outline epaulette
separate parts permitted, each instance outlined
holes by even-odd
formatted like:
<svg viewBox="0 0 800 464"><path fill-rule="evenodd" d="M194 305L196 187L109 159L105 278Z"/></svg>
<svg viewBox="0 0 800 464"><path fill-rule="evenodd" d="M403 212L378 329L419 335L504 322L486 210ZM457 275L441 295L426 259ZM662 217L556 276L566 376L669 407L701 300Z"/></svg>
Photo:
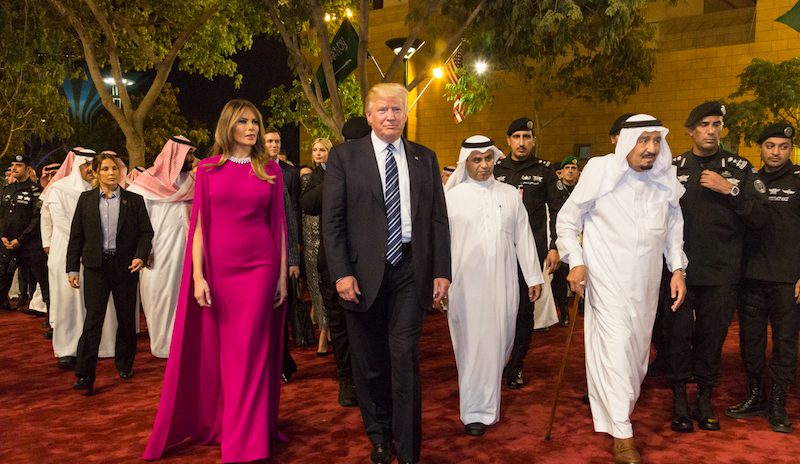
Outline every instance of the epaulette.
<svg viewBox="0 0 800 464"><path fill-rule="evenodd" d="M546 160L540 159L538 159L539 163L545 165L546 167L550 167L551 166L551 162Z"/></svg>
<svg viewBox="0 0 800 464"><path fill-rule="evenodd" d="M727 160L731 165L735 166L740 170L744 170L749 164L749 163L746 159L736 156L728 156Z"/></svg>

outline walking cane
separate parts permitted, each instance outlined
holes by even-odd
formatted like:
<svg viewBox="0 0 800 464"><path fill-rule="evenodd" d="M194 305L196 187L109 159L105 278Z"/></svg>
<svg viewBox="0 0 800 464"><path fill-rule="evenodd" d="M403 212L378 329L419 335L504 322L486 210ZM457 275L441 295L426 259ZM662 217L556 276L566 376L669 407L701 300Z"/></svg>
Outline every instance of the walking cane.
<svg viewBox="0 0 800 464"><path fill-rule="evenodd" d="M572 336L577 318L577 314L580 298L576 293L574 299L569 309L569 314L570 322L561 363L557 379L556 388L545 436L545 440L549 441L551 436L551 432L563 377L569 355Z"/></svg>

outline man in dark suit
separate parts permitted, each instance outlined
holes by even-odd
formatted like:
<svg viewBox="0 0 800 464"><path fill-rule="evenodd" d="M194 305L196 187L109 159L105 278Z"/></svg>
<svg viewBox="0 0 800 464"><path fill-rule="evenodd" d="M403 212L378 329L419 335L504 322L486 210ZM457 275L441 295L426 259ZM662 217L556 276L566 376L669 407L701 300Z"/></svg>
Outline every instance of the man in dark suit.
<svg viewBox="0 0 800 464"><path fill-rule="evenodd" d="M439 301L446 296L450 281L450 250L448 221L436 154L430 149L401 138L407 115L407 90L399 84L378 84L369 91L366 100L366 117L372 129L370 135L332 148L328 161L323 197L322 232L330 275L345 309L357 395L367 434L373 445L371 460L375 463L391 463L393 439L399 462L419 462L421 442L421 393L419 363L419 341L424 317L433 300Z"/></svg>
<svg viewBox="0 0 800 464"><path fill-rule="evenodd" d="M84 289L86 313L83 331L78 344L76 372L77 381L72 387L92 393L102 329L110 292L114 298L118 324L115 349L115 363L121 379L130 379L133 375L132 367L136 350L136 333L135 320L138 271L142 269L149 256L154 233L142 196L120 188L119 183L123 176L120 166L124 166L115 154L104 152L94 158L92 165L99 184L96 188L82 193L77 204L71 227L67 255L66 269L71 286L77 289L80 285L80 267L83 262Z"/></svg>

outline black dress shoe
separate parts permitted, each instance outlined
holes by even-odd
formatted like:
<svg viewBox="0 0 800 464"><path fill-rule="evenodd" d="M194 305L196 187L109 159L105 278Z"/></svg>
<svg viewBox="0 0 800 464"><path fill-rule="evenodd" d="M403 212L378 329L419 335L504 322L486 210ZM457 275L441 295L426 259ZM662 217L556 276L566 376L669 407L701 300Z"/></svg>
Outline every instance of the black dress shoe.
<svg viewBox="0 0 800 464"><path fill-rule="evenodd" d="M42 333L42 335L45 339L52 340L53 336L53 329L51 328Z"/></svg>
<svg viewBox="0 0 800 464"><path fill-rule="evenodd" d="M672 418L671 425L671 429L676 432L683 433L689 433L694 431L692 420L688 417L684 416Z"/></svg>
<svg viewBox="0 0 800 464"><path fill-rule="evenodd" d="M372 464L390 464L392 460L392 448L391 443L374 443L370 457Z"/></svg>
<svg viewBox="0 0 800 464"><path fill-rule="evenodd" d="M470 423L465 425L464 430L467 435L474 436L481 436L486 432L487 426L482 423L477 422L475 423Z"/></svg>
<svg viewBox="0 0 800 464"><path fill-rule="evenodd" d="M720 430L720 425L719 421L716 417L710 416L712 417L702 417L696 418L698 424L698 428L705 430L712 431L716 431Z"/></svg>
<svg viewBox="0 0 800 464"><path fill-rule="evenodd" d="M127 380L132 378L134 374L132 370L127 370L129 371L119 371L119 377L124 380Z"/></svg>
<svg viewBox="0 0 800 464"><path fill-rule="evenodd" d="M507 384L507 388L514 390L520 389L524 386L524 382L521 370L513 374L508 376Z"/></svg>
<svg viewBox="0 0 800 464"><path fill-rule="evenodd" d="M94 377L78 377L76 381L73 385L73 389L80 390L86 390L85 396L91 396L93 393Z"/></svg>
<svg viewBox="0 0 800 464"><path fill-rule="evenodd" d="M74 368L76 361L76 357L72 356L68 356L64 357L59 357L57 361L57 365L59 369L65 370Z"/></svg>
<svg viewBox="0 0 800 464"><path fill-rule="evenodd" d="M591 404L590 403L590 400L588 392L582 396L582 402L587 405Z"/></svg>
<svg viewBox="0 0 800 464"><path fill-rule="evenodd" d="M338 404L343 407L354 407L358 405L357 398L354 385L350 382L344 382L339 384Z"/></svg>

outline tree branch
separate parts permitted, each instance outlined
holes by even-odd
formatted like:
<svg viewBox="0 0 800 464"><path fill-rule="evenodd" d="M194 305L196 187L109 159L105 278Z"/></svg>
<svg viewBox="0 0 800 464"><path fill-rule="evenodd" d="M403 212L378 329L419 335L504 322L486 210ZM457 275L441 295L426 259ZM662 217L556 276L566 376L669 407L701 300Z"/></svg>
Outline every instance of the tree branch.
<svg viewBox="0 0 800 464"><path fill-rule="evenodd" d="M100 9L94 0L83 0L87 5L92 13L106 38L109 63L111 67L111 73L119 93L122 105L122 110L126 118L130 119L134 111L127 89L123 82L122 71L115 33L106 15Z"/></svg>
<svg viewBox="0 0 800 464"><path fill-rule="evenodd" d="M136 30L127 20L128 19L116 12L113 15L114 21L120 24L124 30L128 33L134 43L140 48L147 58L152 62L154 66L158 66L162 61L154 52L152 48L142 38Z"/></svg>
<svg viewBox="0 0 800 464"><path fill-rule="evenodd" d="M394 74L402 67L405 61L404 57L415 41L419 36L428 19L444 2L444 0L435 0L427 4L421 17L416 21L404 43L399 53L396 54L385 74L383 82L389 82L394 78Z"/></svg>
<svg viewBox="0 0 800 464"><path fill-rule="evenodd" d="M160 94L171 72L175 60L178 54L192 35L192 34L209 21L212 16L217 13L222 4L222 0L218 0L202 11L189 22L174 41L164 59L155 67L156 71L156 75L151 85L133 116L134 125L138 128L143 127L144 120Z"/></svg>
<svg viewBox="0 0 800 464"><path fill-rule="evenodd" d="M360 86L362 103L365 101L367 92L369 87L369 81L367 69L368 56L368 38L369 12L370 0L360 0L359 15L359 36L357 62L357 78Z"/></svg>
<svg viewBox="0 0 800 464"><path fill-rule="evenodd" d="M80 41L84 52L84 56L90 76L100 97L104 107L121 127L129 124L122 111L113 102L113 100L104 83L94 48L93 41L79 19L58 0L46 0L56 12L63 16L78 35Z"/></svg>
<svg viewBox="0 0 800 464"><path fill-rule="evenodd" d="M333 61L327 29L323 19L324 12L319 0L307 0L311 10L311 16L322 57L321 64L325 78L327 88L331 102L331 115L335 124L336 132L339 132L344 123L343 109L333 68Z"/></svg>
<svg viewBox="0 0 800 464"><path fill-rule="evenodd" d="M335 130L340 134L340 128L336 129L335 121L326 111L320 98L320 93L315 94L312 90L310 85L311 79L310 67L304 56L300 50L296 39L288 30L278 15L277 6L273 0L263 0L274 26L276 27L288 51L293 66L305 95L314 110L326 126Z"/></svg>
<svg viewBox="0 0 800 464"><path fill-rule="evenodd" d="M407 85L407 89L412 90L418 86L421 82L427 78L432 68L437 65L445 50L449 52L454 49L461 41L464 34L470 25L474 22L483 6L486 4L487 0L482 0L473 10L457 32L456 32L449 38L445 47L441 50L436 52L415 77L413 81Z"/></svg>

